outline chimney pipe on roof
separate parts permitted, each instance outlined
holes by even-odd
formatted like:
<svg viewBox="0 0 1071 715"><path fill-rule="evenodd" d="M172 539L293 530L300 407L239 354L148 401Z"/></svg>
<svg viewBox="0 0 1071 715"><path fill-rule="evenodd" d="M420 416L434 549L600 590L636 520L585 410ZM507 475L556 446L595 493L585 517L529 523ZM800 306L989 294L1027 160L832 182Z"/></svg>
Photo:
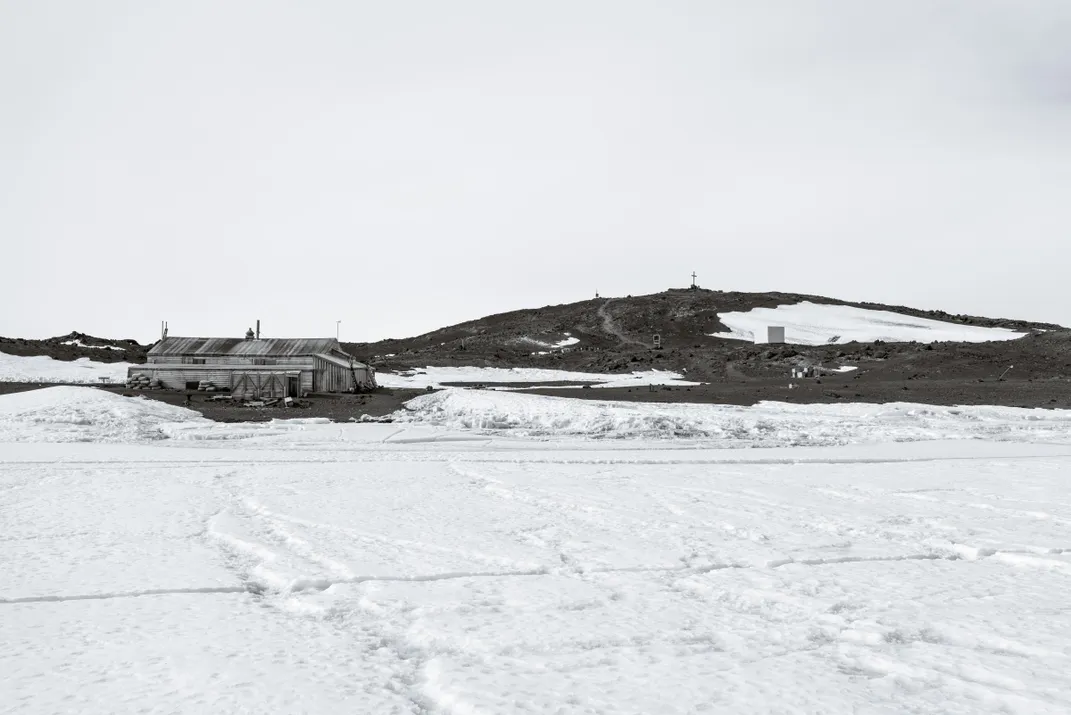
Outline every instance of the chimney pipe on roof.
<svg viewBox="0 0 1071 715"><path fill-rule="evenodd" d="M259 340L260 338L260 321L261 320L257 319L256 324L256 339Z"/></svg>

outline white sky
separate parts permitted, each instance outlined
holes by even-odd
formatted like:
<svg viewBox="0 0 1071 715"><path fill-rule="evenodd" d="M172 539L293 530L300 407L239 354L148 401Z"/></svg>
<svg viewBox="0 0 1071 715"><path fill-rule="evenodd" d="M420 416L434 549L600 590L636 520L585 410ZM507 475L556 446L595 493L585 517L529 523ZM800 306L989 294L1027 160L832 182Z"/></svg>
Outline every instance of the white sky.
<svg viewBox="0 0 1071 715"><path fill-rule="evenodd" d="M708 288L794 291L1071 324L1067 290L1071 232L1071 5L1067 0L914 0L470 1L31 2L0 0L0 224L5 268L0 286L0 336L45 337L74 329L112 337L156 338L160 319L169 319L172 334L240 335L259 316L268 336L332 335L340 318L344 341L403 337L486 314L607 295L641 294L686 285L693 269Z"/></svg>

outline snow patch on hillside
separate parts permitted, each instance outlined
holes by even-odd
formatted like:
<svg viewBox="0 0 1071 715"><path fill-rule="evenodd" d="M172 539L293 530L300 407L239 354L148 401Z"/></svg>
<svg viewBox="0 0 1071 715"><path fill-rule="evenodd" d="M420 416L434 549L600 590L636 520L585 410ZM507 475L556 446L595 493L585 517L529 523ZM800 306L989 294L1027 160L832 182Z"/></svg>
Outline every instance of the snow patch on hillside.
<svg viewBox="0 0 1071 715"><path fill-rule="evenodd" d="M751 407L701 404L659 404L583 400L494 391L447 390L414 398L393 416L396 422L410 422L532 437L568 436L573 437L620 438L698 439L719 447L754 447L811 446L954 439L1031 440L1071 443L1071 411L992 407L940 407L903 403L886 404L800 405L766 402Z"/></svg>
<svg viewBox="0 0 1071 715"><path fill-rule="evenodd" d="M123 351L124 349L119 347L108 345L92 345L86 344L76 339L71 339L73 340L64 341L60 344L67 346L73 346L92 349L105 349L119 351Z"/></svg>
<svg viewBox="0 0 1071 715"><path fill-rule="evenodd" d="M580 343L579 339L566 333L566 337L562 340L551 342L530 337L525 337L520 339L521 341L544 348L553 349L559 349L571 346Z"/></svg>
<svg viewBox="0 0 1071 715"><path fill-rule="evenodd" d="M103 376L116 383L125 381L130 363L123 362L105 363L93 361L88 358L81 358L71 361L60 361L47 356L22 356L0 353L0 382L63 383L76 383L83 384L98 383Z"/></svg>
<svg viewBox="0 0 1071 715"><path fill-rule="evenodd" d="M768 326L784 326L786 343L809 345L835 344L851 342L872 342L876 340L891 342L936 342L940 341L981 342L1019 339L1026 334L1007 329L971 326L890 312L840 305L817 304L805 301L797 304L781 305L774 308L757 308L744 312L719 313L719 319L730 331L712 336L756 342L765 342L766 330Z"/></svg>
<svg viewBox="0 0 1071 715"><path fill-rule="evenodd" d="M400 373L377 372L376 377L378 385L389 388L408 388L423 389L427 387L439 388L446 384L496 384L521 383L544 384L566 382L575 382L591 384L595 387L626 387L650 385L670 385L687 386L701 384L684 380L679 373L655 370L618 374L604 374L548 369L528 368L500 368L461 366L455 367L429 367L417 368Z"/></svg>
<svg viewBox="0 0 1071 715"><path fill-rule="evenodd" d="M533 355L547 355L559 350L579 344L580 340L566 332L565 338L557 341L550 342L546 340L542 340L527 336L521 338L517 341L538 347L544 349L530 353Z"/></svg>

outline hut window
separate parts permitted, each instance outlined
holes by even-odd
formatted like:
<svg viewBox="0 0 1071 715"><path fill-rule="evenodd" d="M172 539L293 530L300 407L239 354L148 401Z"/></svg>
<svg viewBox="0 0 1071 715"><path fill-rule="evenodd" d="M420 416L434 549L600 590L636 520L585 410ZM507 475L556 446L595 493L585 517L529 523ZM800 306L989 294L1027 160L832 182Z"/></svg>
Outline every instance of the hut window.
<svg viewBox="0 0 1071 715"><path fill-rule="evenodd" d="M204 358L182 357L182 364L187 364L202 365L206 363L206 361Z"/></svg>
<svg viewBox="0 0 1071 715"><path fill-rule="evenodd" d="M252 363L254 365L276 365L278 361L274 359L262 358L253 358Z"/></svg>

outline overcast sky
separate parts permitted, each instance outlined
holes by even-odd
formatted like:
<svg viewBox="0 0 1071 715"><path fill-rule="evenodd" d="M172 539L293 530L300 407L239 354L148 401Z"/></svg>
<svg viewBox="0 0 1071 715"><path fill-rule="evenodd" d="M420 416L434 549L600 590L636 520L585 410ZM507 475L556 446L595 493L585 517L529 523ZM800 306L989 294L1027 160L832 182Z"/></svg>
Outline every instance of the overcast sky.
<svg viewBox="0 0 1071 715"><path fill-rule="evenodd" d="M496 0L67 2L0 0L0 336L43 337L74 331L153 340L164 318L175 335L239 335L259 317L268 336L333 336L338 319L344 341L402 337L492 313L609 295L639 294L686 286L694 269L702 287L752 291L781 290L1071 324L1071 3L1067 0L541 0L528 2Z"/></svg>

